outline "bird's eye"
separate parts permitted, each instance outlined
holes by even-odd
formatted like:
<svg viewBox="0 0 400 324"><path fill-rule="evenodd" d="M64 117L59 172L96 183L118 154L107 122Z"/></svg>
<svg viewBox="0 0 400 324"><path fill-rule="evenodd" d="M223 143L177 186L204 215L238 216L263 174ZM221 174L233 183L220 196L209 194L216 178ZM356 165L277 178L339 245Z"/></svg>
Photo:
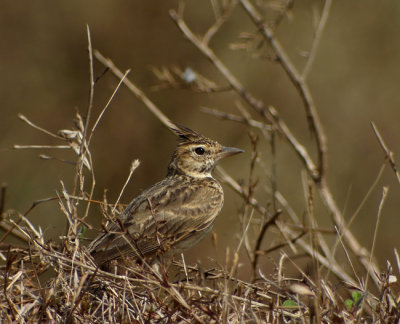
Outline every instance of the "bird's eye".
<svg viewBox="0 0 400 324"><path fill-rule="evenodd" d="M198 155L203 155L205 153L205 149L202 147L199 147L195 148L195 153Z"/></svg>

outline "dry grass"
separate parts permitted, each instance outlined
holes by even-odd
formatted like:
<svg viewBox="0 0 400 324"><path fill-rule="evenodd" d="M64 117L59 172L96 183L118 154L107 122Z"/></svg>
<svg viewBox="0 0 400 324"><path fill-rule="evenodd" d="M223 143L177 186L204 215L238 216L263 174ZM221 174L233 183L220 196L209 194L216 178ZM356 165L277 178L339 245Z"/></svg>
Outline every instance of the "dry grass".
<svg viewBox="0 0 400 324"><path fill-rule="evenodd" d="M36 125L23 115L19 117L30 126L60 141L54 148L70 150L76 159L74 163L76 170L72 188L67 189L62 182L60 195L36 202L23 214L13 210L3 210L6 188L2 187L0 204L1 220L0 225L4 233L0 240L1 275L0 318L5 322L21 322L156 323L352 323L396 323L400 317L398 276L400 271L400 258L394 249L396 264L394 268L388 261L381 271L373 256L383 206L389 190L384 186L377 214L376 229L371 250L364 247L350 230L350 225L357 213L347 223L336 204L325 178L326 168L326 144L323 128L306 81L329 11L331 1L326 0L316 32L316 36L305 69L301 73L294 67L273 32L290 10L290 1L279 8L279 13L273 22L266 25L255 7L248 0L211 2L215 11L216 21L201 38L193 34L183 18L183 8L170 12L172 18L185 37L206 57L211 61L228 85L221 86L195 72L176 68L153 69L160 80L159 88L188 88L198 92L234 91L245 105L238 105L238 115L230 114L212 109L203 109L215 117L248 126L252 154L248 167L248 179L241 185L220 167L217 174L242 200L242 208L238 218L242 226L235 249L226 251L225 265L216 263L212 269L205 269L176 260L155 272L151 267L132 265L113 273L100 270L85 250L85 229L92 227L85 221L93 204L101 204L105 218L114 216L117 204L92 200L96 183L90 146L93 134L118 89L123 83L147 107L162 124L170 126L169 118L134 84L112 62L96 50L93 54L89 29L88 40L91 91L85 120L77 113L73 129L64 129L55 134ZM215 54L209 46L210 40L239 4L259 30L257 41L268 46L302 98L308 122L316 147L317 162L279 116L277 109L266 105L251 94ZM307 214L304 220L279 191L276 176L275 145L278 136L286 142L303 165L303 180ZM40 228L31 224L27 217L33 208L50 200L58 200L59 206L67 221L65 235L56 242L49 241ZM118 85L97 119L92 119L92 106L96 81L93 70L94 57L119 79ZM258 149L260 141L271 148L272 163L268 172L270 177L270 196L261 201L255 199L258 188L256 165L266 166L267 162L261 160ZM332 217L332 229L320 229L314 214L316 192L320 195L326 209ZM260 260L274 251L280 251L275 270L270 276L260 270ZM398 177L396 162L375 125L375 133L390 165ZM280 243L267 249L263 248L266 234L273 230L280 236ZM298 256L307 257L312 269L306 272L296 261ZM246 267L252 271L246 281L238 279L239 267ZM290 266L297 272L296 278L288 278L285 269ZM43 149L46 145L24 146L15 145L16 149L28 148ZM127 183L138 164L136 160L132 165ZM344 251L345 258L338 258L337 249ZM10 237L21 243L5 243ZM248 48L247 43L233 48ZM328 238L334 235L336 239L332 244ZM52 278L43 282L43 274ZM43 154L44 159L55 158Z"/></svg>
<svg viewBox="0 0 400 324"><path fill-rule="evenodd" d="M283 253L276 272L268 278L261 274L254 282L241 281L235 277L239 263L247 261L238 259L238 253L227 254L226 266L215 265L214 269L204 269L175 261L168 269L162 268L160 274L145 266L129 267L118 274L103 271L97 268L82 246L79 235L69 235L57 244L46 243L42 233L31 225L21 214L19 224L12 221L2 220L14 228L13 232L24 234L29 244L23 247L2 244L1 257L5 262L2 268L0 303L2 320L10 322L35 322L48 321L73 323L77 322L110 323L119 322L132 323L165 323L169 322L194 323L292 322L299 323L317 321L322 323L361 322L391 323L400 316L396 295L393 289L398 285L390 265L380 275L380 287L374 295L357 287L345 286L347 294L340 293L336 285L324 280L318 283L299 269L300 279L286 278L284 272L284 264L290 257ZM55 274L51 280L43 284L39 278L45 271L51 270ZM351 297L344 297L352 292Z"/></svg>

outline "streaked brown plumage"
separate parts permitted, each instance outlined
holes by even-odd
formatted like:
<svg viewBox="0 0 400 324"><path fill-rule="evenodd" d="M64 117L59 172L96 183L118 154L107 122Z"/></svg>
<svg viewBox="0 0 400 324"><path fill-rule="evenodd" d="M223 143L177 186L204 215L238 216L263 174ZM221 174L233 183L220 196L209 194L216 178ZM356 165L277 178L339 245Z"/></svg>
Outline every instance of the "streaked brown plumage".
<svg viewBox="0 0 400 324"><path fill-rule="evenodd" d="M180 125L172 130L179 136L181 140L173 154L169 164L166 178L152 186L134 199L119 217L119 221L111 223L107 226L108 232L101 235L92 242L89 248L97 263L99 264L116 259L146 258L152 260L162 254L170 255L184 251L199 242L212 228L213 224L223 205L224 197L222 186L210 175L217 161L222 158L242 152L240 149L224 147L217 142L209 139L186 127Z"/></svg>

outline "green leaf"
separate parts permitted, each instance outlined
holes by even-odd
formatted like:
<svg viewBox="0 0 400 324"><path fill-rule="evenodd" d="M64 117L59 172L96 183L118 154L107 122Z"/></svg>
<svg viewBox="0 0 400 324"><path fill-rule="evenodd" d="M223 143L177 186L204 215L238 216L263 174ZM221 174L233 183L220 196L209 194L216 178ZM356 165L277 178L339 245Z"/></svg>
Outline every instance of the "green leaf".
<svg viewBox="0 0 400 324"><path fill-rule="evenodd" d="M363 295L358 291L353 291L352 294L352 298L354 302L354 304L357 304L361 299Z"/></svg>
<svg viewBox="0 0 400 324"><path fill-rule="evenodd" d="M349 309L349 311L353 309L354 305L354 301L349 299L346 299L345 302L344 302L347 309L348 311Z"/></svg>
<svg viewBox="0 0 400 324"><path fill-rule="evenodd" d="M294 306L298 306L298 305L295 301L291 300L285 300L282 305L283 306L287 307Z"/></svg>

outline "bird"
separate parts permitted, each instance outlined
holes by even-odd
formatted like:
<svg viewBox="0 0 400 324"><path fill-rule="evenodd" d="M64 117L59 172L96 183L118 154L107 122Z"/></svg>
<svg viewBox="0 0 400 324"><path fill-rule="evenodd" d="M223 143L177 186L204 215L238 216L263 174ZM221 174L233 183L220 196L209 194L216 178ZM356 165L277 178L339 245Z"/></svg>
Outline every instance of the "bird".
<svg viewBox="0 0 400 324"><path fill-rule="evenodd" d="M166 177L138 195L114 221L109 222L106 226L106 231L93 240L89 246L90 253L99 266L113 260L144 260L150 263L154 263L162 257L171 257L188 249L195 245L211 231L216 218L222 209L224 201L224 194L221 184L212 176L212 172L217 162L223 158L245 152L240 149L232 147L226 147L180 124L173 124L170 128L178 137L179 141L168 165Z"/></svg>

